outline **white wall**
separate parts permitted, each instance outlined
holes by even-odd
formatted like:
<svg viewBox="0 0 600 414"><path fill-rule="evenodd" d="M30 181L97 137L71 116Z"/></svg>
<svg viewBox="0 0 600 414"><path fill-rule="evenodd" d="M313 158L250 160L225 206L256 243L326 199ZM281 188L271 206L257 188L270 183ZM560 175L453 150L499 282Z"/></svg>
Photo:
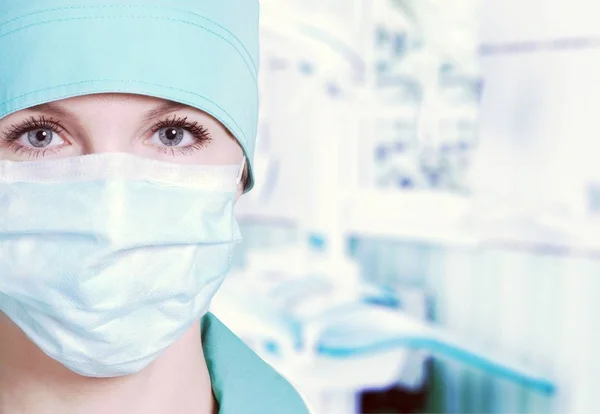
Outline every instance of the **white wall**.
<svg viewBox="0 0 600 414"><path fill-rule="evenodd" d="M598 253L597 211L589 203L590 191L600 183L599 141L600 97L600 47L599 2L592 0L565 1L553 0L483 0L482 26L484 89L481 112L480 146L472 172L477 186L476 198L483 203L479 215L503 219L502 226L512 223L514 231L504 238L514 242L529 240L534 231L541 241L563 246L562 252L547 252L490 248L473 251L449 250L434 286L441 310L442 323L469 334L475 340L499 346L553 376L558 382L559 392L555 400L546 400L511 385L495 383L489 389L496 397L496 403L477 401L470 403L476 411L525 412L587 413L600 411L600 402L595 393L600 383L599 333L600 309L600 259ZM450 385L465 384L460 368L451 368L448 375ZM471 391L461 395L479 395L485 381L470 381ZM451 404L457 412L469 402L452 400ZM565 42L582 37L588 42ZM486 235L498 239L497 230Z"/></svg>

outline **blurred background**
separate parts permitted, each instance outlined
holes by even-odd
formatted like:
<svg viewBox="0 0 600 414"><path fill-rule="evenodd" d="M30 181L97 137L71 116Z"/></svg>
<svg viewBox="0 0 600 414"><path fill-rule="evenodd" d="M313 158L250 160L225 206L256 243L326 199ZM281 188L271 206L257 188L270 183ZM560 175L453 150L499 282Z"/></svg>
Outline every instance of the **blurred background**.
<svg viewBox="0 0 600 414"><path fill-rule="evenodd" d="M256 187L241 199L236 210L245 240L235 253L235 267L213 303L213 311L261 356L298 387L316 414L396 413L600 413L600 402L593 393L600 389L600 173L597 110L600 106L600 39L597 18L600 6L592 0L563 1L555 0L261 0L261 108L255 168Z"/></svg>

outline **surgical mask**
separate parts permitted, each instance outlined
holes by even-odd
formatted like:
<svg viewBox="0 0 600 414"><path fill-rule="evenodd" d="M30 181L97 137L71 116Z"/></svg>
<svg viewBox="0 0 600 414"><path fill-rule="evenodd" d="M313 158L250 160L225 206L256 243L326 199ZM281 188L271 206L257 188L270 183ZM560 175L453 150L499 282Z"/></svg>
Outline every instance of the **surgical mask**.
<svg viewBox="0 0 600 414"><path fill-rule="evenodd" d="M242 239L233 214L237 188L240 180L241 166L212 166L178 165L125 154L111 153L44 161L18 162L0 161L0 308L43 352L78 374L93 377L110 377L135 373L148 365L207 312L211 299L221 284L230 266L233 246Z"/></svg>

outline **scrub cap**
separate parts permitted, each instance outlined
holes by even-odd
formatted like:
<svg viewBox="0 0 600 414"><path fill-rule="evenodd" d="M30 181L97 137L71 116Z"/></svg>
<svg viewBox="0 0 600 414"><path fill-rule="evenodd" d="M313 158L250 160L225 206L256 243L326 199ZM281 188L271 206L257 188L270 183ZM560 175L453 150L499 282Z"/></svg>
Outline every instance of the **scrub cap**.
<svg viewBox="0 0 600 414"><path fill-rule="evenodd" d="M186 104L209 113L221 122L242 145L250 167L248 190L253 186L252 164L258 119L258 33L259 11L258 0L122 0L112 3L102 0L0 0L0 118L16 111L36 105L70 97L98 93L131 93L158 97Z"/></svg>

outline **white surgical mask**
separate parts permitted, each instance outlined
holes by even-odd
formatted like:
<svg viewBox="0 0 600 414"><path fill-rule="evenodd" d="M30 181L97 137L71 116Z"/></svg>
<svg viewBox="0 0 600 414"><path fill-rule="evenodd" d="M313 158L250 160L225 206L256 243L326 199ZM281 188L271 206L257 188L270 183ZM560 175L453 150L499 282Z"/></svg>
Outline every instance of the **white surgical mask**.
<svg viewBox="0 0 600 414"><path fill-rule="evenodd" d="M78 374L95 377L119 376L137 372L149 364L205 313L230 266L233 246L242 239L233 214L236 192L240 179L240 166L201 166L179 165L123 154L111 153L43 161L21 162L0 161L0 309L45 353Z"/></svg>

